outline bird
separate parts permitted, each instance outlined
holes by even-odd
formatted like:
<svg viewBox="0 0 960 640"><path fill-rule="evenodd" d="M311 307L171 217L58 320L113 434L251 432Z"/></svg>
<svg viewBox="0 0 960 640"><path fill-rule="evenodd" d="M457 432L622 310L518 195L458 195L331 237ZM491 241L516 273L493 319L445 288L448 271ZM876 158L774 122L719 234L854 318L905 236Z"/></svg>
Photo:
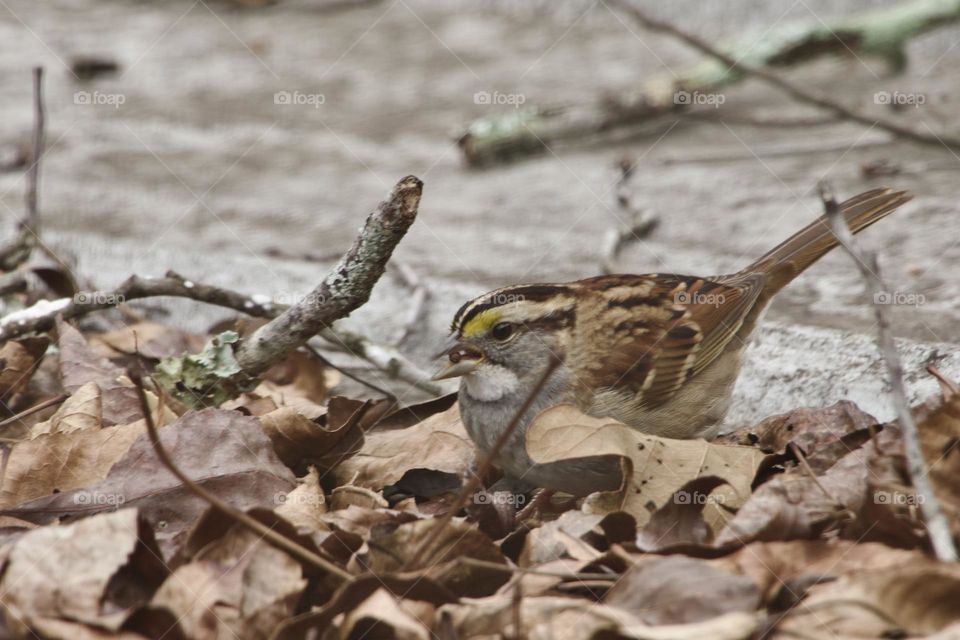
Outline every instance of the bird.
<svg viewBox="0 0 960 640"><path fill-rule="evenodd" d="M774 295L839 243L826 217L821 216L737 273L707 277L669 273L601 275L566 283L515 284L487 292L463 304L453 317L450 337L438 356L448 359L434 377L435 381L459 377L458 408L467 433L482 453L489 453L500 436L517 419L517 425L492 461L504 473L500 486L523 492L538 487L579 496L616 489L622 484L619 461L606 457L569 459L545 464L534 463L527 454L524 434L535 415L551 407L568 402L590 416L613 419L647 434L676 439L713 438L730 406L731 395L751 333ZM880 187L857 195L838 205L844 220L854 234L892 213L912 197L909 193ZM542 382L541 391L531 400L531 392ZM516 416L529 399L529 407L522 416Z"/></svg>

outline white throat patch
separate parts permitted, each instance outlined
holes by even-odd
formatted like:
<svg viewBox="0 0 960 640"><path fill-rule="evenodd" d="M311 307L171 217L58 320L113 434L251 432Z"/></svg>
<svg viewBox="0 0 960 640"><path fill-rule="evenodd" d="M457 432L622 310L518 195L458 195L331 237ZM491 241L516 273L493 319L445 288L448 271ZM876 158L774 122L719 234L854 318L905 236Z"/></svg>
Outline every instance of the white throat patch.
<svg viewBox="0 0 960 640"><path fill-rule="evenodd" d="M497 400L516 390L519 384L519 379L513 372L502 366L488 363L480 366L477 370L462 379L467 393L476 400L488 402Z"/></svg>

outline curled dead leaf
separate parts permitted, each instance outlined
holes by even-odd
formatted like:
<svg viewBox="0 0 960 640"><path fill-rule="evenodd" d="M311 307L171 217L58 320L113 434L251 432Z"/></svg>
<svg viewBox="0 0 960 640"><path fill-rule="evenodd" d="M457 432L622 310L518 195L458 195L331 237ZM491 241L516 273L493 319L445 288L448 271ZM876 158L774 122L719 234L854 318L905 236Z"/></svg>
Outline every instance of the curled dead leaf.
<svg viewBox="0 0 960 640"><path fill-rule="evenodd" d="M647 435L615 421L587 416L571 405L559 405L538 415L528 428L526 436L528 453L535 462L542 463L593 456L624 456L632 462L632 472L619 493L605 502L608 509L621 510L631 514L641 527L648 522L652 513L665 504L683 484L698 477L710 475L722 478L726 486L712 493L704 513L705 520L714 532L722 528L728 518L726 510L735 509L744 503L751 494L751 483L765 454L755 447L706 443L702 440L676 440ZM691 500L700 498L690 495Z"/></svg>

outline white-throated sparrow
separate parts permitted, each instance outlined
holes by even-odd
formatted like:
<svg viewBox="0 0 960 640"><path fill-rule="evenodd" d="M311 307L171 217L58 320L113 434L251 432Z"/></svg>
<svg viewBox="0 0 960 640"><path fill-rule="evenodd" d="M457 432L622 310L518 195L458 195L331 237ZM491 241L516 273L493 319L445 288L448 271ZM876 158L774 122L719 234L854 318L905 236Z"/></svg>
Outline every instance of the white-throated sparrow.
<svg viewBox="0 0 960 640"><path fill-rule="evenodd" d="M563 284L529 284L506 287L482 295L464 304L453 318L451 344L442 352L451 360L434 379L462 376L459 397L460 412L468 433L481 450L490 450L527 398L555 354L562 360L495 460L513 487L539 486L580 495L619 486L618 466L612 460L596 458L539 465L528 459L525 446L526 425L539 411L569 401L592 416L613 418L647 433L674 438L713 437L727 410L745 345L761 314L777 292L838 243L827 222L822 216L736 274L711 277L664 274L600 276ZM846 222L854 234L876 222L910 199L908 193L876 188L840 204Z"/></svg>

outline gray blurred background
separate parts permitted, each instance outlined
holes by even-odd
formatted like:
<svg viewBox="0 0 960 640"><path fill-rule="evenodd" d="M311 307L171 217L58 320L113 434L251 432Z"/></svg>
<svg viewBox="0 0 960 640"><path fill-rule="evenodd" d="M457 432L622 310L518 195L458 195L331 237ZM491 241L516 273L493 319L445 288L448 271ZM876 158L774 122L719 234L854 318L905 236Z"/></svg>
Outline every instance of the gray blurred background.
<svg viewBox="0 0 960 640"><path fill-rule="evenodd" d="M841 122L799 127L757 126L743 120L816 116L817 112L753 80L731 86L714 118L670 118L618 143L567 146L521 162L479 170L465 168L455 134L473 119L511 110L511 105L476 104L475 92L520 94L528 105L584 101L629 90L646 77L695 63L700 56L669 38L643 31L599 2L359 2L283 1L262 8L207 1L0 0L0 153L9 155L29 140L32 123L30 67L45 66L48 153L43 162L40 200L44 239L56 252L74 257L78 272L102 289L114 286L130 274L157 275L171 268L193 279L272 296L309 290L351 241L366 215L400 177L414 173L426 182L419 219L396 253L431 289L426 314L399 348L425 369L454 310L468 297L505 283L576 279L599 273L603 236L625 222L615 200L616 163L626 155L640 163L630 186L633 201L661 217L654 235L627 248L618 265L624 272L714 273L738 269L819 214L815 183L828 177L842 197L884 184L912 190L915 200L863 236L880 253L885 276L896 290L922 297L923 304L892 307L896 335L905 337L913 395L924 398L936 387L922 370L926 362L960 374L957 265L960 261L960 157L948 148L899 141L876 128ZM887 413L883 378L872 342L875 322L859 276L848 257L836 251L780 294L753 349L730 421L751 419L799 404L821 404L849 396L879 414ZM906 72L895 76L879 61L849 55L782 72L793 80L869 111L876 91L922 92L926 103L899 115L917 126L960 134L960 27L954 24L910 41ZM822 22L895 2L804 0L663 3L645 0L638 5L713 42L762 34L776 26ZM384 344L399 333L412 294L389 272L367 306L346 323ZM9 235L22 208L23 171L0 172L1 233ZM167 320L200 331L229 313L178 302ZM71 72L71 62L82 55L114 60L119 71L84 81ZM880 161L899 167L898 176L865 177L862 166ZM303 96L298 104L276 104L277 92Z"/></svg>

